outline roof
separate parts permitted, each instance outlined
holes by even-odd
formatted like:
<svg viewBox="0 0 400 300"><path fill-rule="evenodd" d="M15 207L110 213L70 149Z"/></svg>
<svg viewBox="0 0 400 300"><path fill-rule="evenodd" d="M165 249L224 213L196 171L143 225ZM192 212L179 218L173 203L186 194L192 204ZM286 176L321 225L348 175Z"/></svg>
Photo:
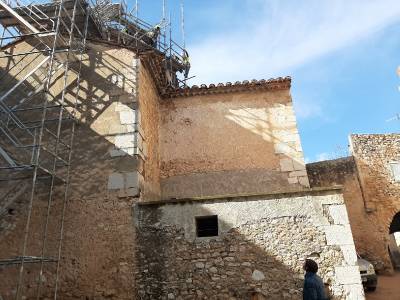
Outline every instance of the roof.
<svg viewBox="0 0 400 300"><path fill-rule="evenodd" d="M247 80L241 82L237 81L234 83L229 82L225 83L211 84L207 86L206 84L201 84L200 86L194 85L192 87L188 87L168 90L165 94L162 95L163 98L172 98L193 96L215 94L221 94L226 93L248 91L271 90L283 90L291 88L291 76L274 78L266 80L253 80L249 81Z"/></svg>

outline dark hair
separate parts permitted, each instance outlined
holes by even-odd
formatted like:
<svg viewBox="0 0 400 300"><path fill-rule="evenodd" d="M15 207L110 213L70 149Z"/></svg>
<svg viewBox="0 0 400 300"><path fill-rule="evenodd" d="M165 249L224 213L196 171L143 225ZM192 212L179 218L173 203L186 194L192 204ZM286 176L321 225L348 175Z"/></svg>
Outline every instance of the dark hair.
<svg viewBox="0 0 400 300"><path fill-rule="evenodd" d="M304 270L307 272L317 273L318 269L318 265L315 261L310 259L306 259L304 265Z"/></svg>

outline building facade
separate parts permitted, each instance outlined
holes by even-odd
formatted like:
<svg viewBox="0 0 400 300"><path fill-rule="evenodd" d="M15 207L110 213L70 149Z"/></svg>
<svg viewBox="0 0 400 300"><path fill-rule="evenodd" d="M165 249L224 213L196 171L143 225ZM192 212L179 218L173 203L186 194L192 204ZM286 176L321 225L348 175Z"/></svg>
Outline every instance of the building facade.
<svg viewBox="0 0 400 300"><path fill-rule="evenodd" d="M18 193L5 183L0 190L6 202L2 202L0 241L0 260L19 256L26 218L30 218L30 234L25 251L32 257L42 257L44 248L47 259L40 264L28 263L21 269L18 263L0 266L0 294L3 299L14 299L19 275L23 271L23 280L19 282L21 300L34 298L40 284L43 297L50 297L57 285L59 299L249 299L255 291L270 299L301 299L303 263L306 258L314 258L319 264L321 274L333 299L364 299L354 244L345 205L340 188L310 188L290 93L291 78L178 88L161 94L150 62L157 57L139 57L131 48L114 46L105 42L89 41L84 55L78 90L62 89L62 76L52 83L50 90L54 97L64 93L66 101L72 100L74 92L78 94L75 137L67 206L63 206L63 194L55 187L50 214L54 216L66 216L62 223L51 220L45 224L42 217L49 210L44 185L38 188L29 215L26 210L31 204L26 200L28 192L21 185ZM2 57L0 64L1 71L18 79L24 76L24 69L10 69L10 60ZM23 51L31 46L29 39L10 44L3 51ZM62 256L56 261L59 239L56 232L63 225ZM78 78L72 67L66 82L76 83ZM1 147L12 156L12 147L2 138Z"/></svg>

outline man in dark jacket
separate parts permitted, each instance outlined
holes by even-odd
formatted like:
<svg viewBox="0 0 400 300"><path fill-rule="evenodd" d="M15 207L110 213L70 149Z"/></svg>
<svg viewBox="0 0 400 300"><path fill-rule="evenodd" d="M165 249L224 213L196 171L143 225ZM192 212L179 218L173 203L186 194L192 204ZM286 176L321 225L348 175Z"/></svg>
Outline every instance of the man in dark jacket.
<svg viewBox="0 0 400 300"><path fill-rule="evenodd" d="M303 292L303 300L326 300L327 298L325 293L324 286L322 279L316 274L318 270L318 266L316 262L310 259L306 259L303 268L306 272L305 276Z"/></svg>

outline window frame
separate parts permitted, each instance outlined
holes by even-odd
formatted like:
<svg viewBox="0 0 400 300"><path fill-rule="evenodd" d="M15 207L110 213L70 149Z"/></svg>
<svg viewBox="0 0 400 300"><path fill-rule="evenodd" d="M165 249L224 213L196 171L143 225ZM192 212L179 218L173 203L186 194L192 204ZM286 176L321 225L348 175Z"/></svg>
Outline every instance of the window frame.
<svg viewBox="0 0 400 300"><path fill-rule="evenodd" d="M390 169L392 178L393 178L394 182L400 182L400 161L390 161L389 164ZM398 174L395 170L396 166L398 169Z"/></svg>

